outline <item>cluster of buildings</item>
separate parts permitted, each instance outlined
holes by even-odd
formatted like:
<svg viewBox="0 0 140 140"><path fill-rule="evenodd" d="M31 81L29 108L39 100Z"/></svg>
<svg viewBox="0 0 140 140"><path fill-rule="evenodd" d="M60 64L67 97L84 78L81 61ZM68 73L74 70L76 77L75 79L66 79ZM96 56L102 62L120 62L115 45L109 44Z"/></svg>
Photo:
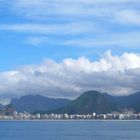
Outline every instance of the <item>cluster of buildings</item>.
<svg viewBox="0 0 140 140"><path fill-rule="evenodd" d="M76 119L81 120L93 120L91 119L96 120L96 119L107 120L139 120L140 118L140 112L139 114L135 114L131 112L127 112L121 113L116 112L104 114L95 114L97 113L89 114L74 114L70 115L66 114L43 114L45 115L37 114L33 115L27 112L21 113L16 112L18 111L14 111L12 115L0 115L0 120L78 120Z"/></svg>

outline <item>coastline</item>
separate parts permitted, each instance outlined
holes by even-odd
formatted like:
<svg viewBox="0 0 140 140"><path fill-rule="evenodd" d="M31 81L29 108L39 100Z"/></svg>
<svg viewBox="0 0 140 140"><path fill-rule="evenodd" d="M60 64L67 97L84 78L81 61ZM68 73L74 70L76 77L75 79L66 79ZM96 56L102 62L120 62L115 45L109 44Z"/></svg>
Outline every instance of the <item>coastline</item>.
<svg viewBox="0 0 140 140"><path fill-rule="evenodd" d="M88 119L90 120L86 119L88 120L82 119L78 119L80 120L76 119L70 120L71 119L67 120L55 120L51 119L53 120L0 120L0 122L140 122L140 120L110 120L112 119L108 120L101 120L103 119L96 120L92 120Z"/></svg>

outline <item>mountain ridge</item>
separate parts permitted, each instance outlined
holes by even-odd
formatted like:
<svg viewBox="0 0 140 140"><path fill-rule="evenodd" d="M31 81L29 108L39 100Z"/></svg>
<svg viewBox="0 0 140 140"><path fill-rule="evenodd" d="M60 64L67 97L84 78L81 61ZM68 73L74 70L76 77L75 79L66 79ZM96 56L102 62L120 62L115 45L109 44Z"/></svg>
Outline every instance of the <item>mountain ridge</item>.
<svg viewBox="0 0 140 140"><path fill-rule="evenodd" d="M50 111L47 112L50 113L60 113L77 114L87 114L95 112L98 113L106 113L117 110L116 106L106 98L106 93L101 93L97 91L88 91L84 93L74 100L69 104L65 107L59 108L61 109L57 109Z"/></svg>
<svg viewBox="0 0 140 140"><path fill-rule="evenodd" d="M58 113L79 114L87 114L95 112L98 113L109 113L115 111L119 112L123 112L125 110L133 110L136 112L140 112L140 92L137 92L133 94L126 96L114 96L110 95L107 93L103 93L96 91L88 91L86 92L85 92L75 99L73 100L62 99L56 98L50 98L39 95L30 95L22 96L21 98L17 99L12 99L10 105L11 103L11 108L19 112L28 111L26 112L33 113L42 113L40 114L47 113Z"/></svg>
<svg viewBox="0 0 140 140"><path fill-rule="evenodd" d="M50 110L45 113L60 113L65 114L63 113L74 114L89 114L94 112L97 113L108 113L116 111L119 112L123 112L127 110L130 110L136 112L140 112L140 92L137 92L133 94L126 96L113 96L106 93L101 93L97 91L87 91L74 100L69 104L68 105L54 110ZM93 98L94 96L95 98L95 99ZM99 102L100 99L100 104ZM42 113L44 112L39 112Z"/></svg>
<svg viewBox="0 0 140 140"><path fill-rule="evenodd" d="M31 113L37 110L42 110L46 111L52 109L58 108L59 107L64 106L70 102L71 101L67 99L63 99L51 98L40 95L27 95L23 96L18 99L14 98L16 99L11 99L11 103L10 103L16 111L21 112L26 111L30 113Z"/></svg>

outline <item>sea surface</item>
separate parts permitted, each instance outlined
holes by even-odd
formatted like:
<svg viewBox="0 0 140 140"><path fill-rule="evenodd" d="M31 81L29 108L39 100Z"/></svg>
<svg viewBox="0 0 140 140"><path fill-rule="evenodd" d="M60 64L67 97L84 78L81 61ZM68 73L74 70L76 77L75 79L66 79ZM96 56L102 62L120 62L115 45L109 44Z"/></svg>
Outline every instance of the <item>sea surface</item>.
<svg viewBox="0 0 140 140"><path fill-rule="evenodd" d="M140 140L140 121L0 121L0 140Z"/></svg>

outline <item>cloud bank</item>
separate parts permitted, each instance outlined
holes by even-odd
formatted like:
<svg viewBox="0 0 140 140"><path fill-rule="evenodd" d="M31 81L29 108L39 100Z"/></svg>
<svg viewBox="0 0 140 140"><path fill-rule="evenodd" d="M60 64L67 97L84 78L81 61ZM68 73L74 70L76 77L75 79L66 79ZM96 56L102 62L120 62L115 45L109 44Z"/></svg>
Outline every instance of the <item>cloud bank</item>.
<svg viewBox="0 0 140 140"><path fill-rule="evenodd" d="M127 95L140 90L140 78L139 80L140 72L140 55L132 53L125 53L120 56L116 56L112 55L111 51L106 51L101 57L98 61L92 61L87 58L83 57L76 59L70 59L72 58L65 59L61 62L57 62L48 59L44 61L39 65L28 65L20 68L16 70L10 71L0 72L0 97L7 98L19 97L23 95L30 94L40 94L45 96L61 98L74 98L78 96L83 92L89 90L97 90L103 92L107 92L113 95Z"/></svg>

